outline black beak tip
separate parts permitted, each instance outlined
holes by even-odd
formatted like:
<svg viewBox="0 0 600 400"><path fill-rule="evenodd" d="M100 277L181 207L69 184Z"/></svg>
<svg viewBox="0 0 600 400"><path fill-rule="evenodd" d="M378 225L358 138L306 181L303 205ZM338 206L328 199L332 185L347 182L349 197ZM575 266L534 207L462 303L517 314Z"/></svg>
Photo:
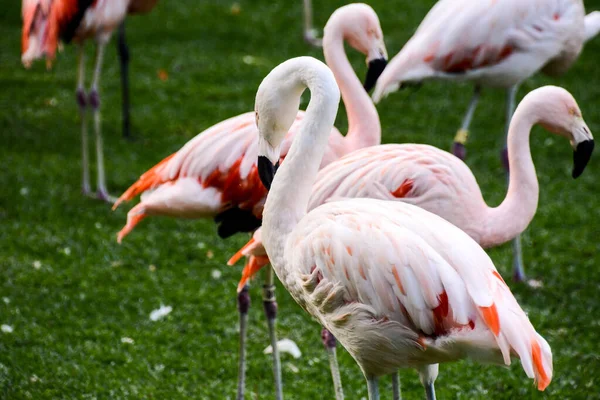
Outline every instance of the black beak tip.
<svg viewBox="0 0 600 400"><path fill-rule="evenodd" d="M572 177L575 179L581 175L585 169L590 159L594 149L595 144L593 140L587 140L578 144L576 149L574 152L574 164L572 173Z"/></svg>
<svg viewBox="0 0 600 400"><path fill-rule="evenodd" d="M258 156L257 166L259 177L261 181L267 190L270 190L271 185L278 167L279 167L279 162L274 166L271 161L265 156Z"/></svg>
<svg viewBox="0 0 600 400"><path fill-rule="evenodd" d="M363 87L368 92L373 89L379 77L382 73L387 65L387 61L384 57L370 61L368 64L368 69L366 78Z"/></svg>

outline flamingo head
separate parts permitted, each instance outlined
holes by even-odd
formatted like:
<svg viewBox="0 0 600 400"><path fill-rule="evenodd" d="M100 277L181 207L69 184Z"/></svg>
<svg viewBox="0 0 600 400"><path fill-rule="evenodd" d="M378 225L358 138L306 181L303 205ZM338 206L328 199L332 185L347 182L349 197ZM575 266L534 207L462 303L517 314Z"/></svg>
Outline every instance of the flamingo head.
<svg viewBox="0 0 600 400"><path fill-rule="evenodd" d="M298 57L286 61L277 66L263 79L258 89L255 102L256 123L259 131L258 152L258 161L257 165L260 179L268 190L274 177L275 171L281 155L281 145L296 118L299 108L301 96L307 87L312 87L319 92L320 99L317 106L310 104L307 112L312 108L337 107L339 102L340 94L331 70L324 63L311 57ZM316 94L312 93L311 98ZM331 113L334 117L336 113Z"/></svg>
<svg viewBox="0 0 600 400"><path fill-rule="evenodd" d="M584 120L580 109L576 101L568 91L562 88L553 86L546 86L535 90L528 94L522 101L528 100L534 102L534 108L539 124L549 131L564 137L568 139L574 151L574 165L572 173L573 178L577 178L582 174L590 159L594 148L594 138L589 128Z"/></svg>
<svg viewBox="0 0 600 400"><path fill-rule="evenodd" d="M374 87L377 80L387 64L387 51L385 46L383 34L378 17L374 10L368 5L360 3L356 3L338 8L331 16L325 27L325 38L333 38L341 36L353 48L365 55L368 68L366 79L364 85L365 90L368 91Z"/></svg>

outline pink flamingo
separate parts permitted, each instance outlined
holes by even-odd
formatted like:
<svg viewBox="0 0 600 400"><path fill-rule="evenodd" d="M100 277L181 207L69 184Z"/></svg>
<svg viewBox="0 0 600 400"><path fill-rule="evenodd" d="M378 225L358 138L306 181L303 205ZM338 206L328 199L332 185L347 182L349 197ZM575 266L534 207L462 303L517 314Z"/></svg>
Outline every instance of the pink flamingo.
<svg viewBox="0 0 600 400"><path fill-rule="evenodd" d="M378 380L381 375L395 374L399 367L411 367L420 370L428 399L435 398L433 383L438 370L430 364L471 358L480 362L510 364L511 356L518 356L528 377L535 379L539 390L544 390L552 379L552 356L550 346L536 331L482 248L463 231L436 215L408 203L366 199L339 200L322 205L307 213L310 195L337 111L340 95L334 77L326 65L310 57L300 57L281 63L261 83L256 98L257 122L259 129L258 169L266 187L270 187L263 213L262 234L266 251L280 280L298 304L335 335L360 366L368 382L369 400L379 399ZM281 144L297 110L298 100L304 88L310 89L311 97L304 120L283 164L274 176L274 164L278 162Z"/></svg>
<svg viewBox="0 0 600 400"><path fill-rule="evenodd" d="M83 175L82 190L85 195L92 195L90 184L88 142L86 114L89 107L92 111L94 122L96 145L98 198L107 201L114 201L107 191L103 157L103 144L101 132L99 82L104 49L114 31L125 19L129 10L133 12L143 12L154 6L157 0L76 1L78 0L23 0L22 7L23 24L22 41L22 62L28 68L35 59L46 57L48 67L54 60L59 40L68 43L72 41L77 42L79 49L78 78L76 95L81 118ZM84 87L84 41L93 38L97 45L95 65L91 87L87 96Z"/></svg>
<svg viewBox="0 0 600 400"><path fill-rule="evenodd" d="M533 125L538 124L569 140L574 150L574 162L573 177L578 177L582 173L590 158L594 145L593 138L583 118L575 99L563 88L548 86L530 92L519 105L511 122L508 137L508 158L511 170L508 194L499 207L489 207L484 200L476 180L469 168L463 161L449 153L428 145L414 144L387 144L357 150L328 165L319 171L308 204L308 211L335 199L369 198L410 203L442 217L466 233L484 248L500 245L512 239L525 230L535 214L539 195L539 188L529 146L529 136ZM257 229L252 239L228 262L231 266L243 256L250 258L242 274L238 290L261 268L270 262L262 243L262 229Z"/></svg>
<svg viewBox="0 0 600 400"><path fill-rule="evenodd" d="M128 212L127 223L118 235L119 243L145 216L156 215L190 218L214 218L218 224L218 235L228 237L237 232L251 232L260 225L266 190L259 182L256 157L259 144L254 111L226 120L200 133L176 153L166 158L141 176L117 201L114 207L141 194L141 202ZM335 10L325 27L323 44L325 57L339 81L348 116L348 134L344 137L334 128L330 137L322 167L355 149L380 144L381 131L378 114L367 92L373 85L385 65L386 52L379 20L373 9L364 4L353 4ZM238 293L238 309L240 313L240 363L238 387L238 396L243 395L245 363L245 336L250 298L247 288ZM263 297L272 346L276 349L275 321L276 317L276 304L273 289L273 278L270 268L266 275ZM364 89L352 68L344 52L344 39L357 50L367 55L369 67ZM284 141L280 159L284 159L292 139L305 114L301 112L290 117L290 128ZM276 392L281 397L281 375L277 351L273 351ZM332 364L335 362L335 339L325 336L325 342ZM337 369L333 369L334 381Z"/></svg>
<svg viewBox="0 0 600 400"><path fill-rule="evenodd" d="M475 84L475 91L461 126L454 139L453 153L461 159L465 158L465 148L469 127L483 86L506 88L507 92L506 123L505 135L514 109L516 92L519 84L540 70L554 76L564 73L577 59L585 42L595 36L600 29L600 12L594 12L586 16L582 0L487 0L472 2L453 0L440 0L425 17L414 35L394 58L381 76L373 94L375 102L406 84L431 79L470 81ZM518 235L513 242L515 279L520 281L525 279L520 239ZM508 163L505 146L502 155L503 164L508 172Z"/></svg>

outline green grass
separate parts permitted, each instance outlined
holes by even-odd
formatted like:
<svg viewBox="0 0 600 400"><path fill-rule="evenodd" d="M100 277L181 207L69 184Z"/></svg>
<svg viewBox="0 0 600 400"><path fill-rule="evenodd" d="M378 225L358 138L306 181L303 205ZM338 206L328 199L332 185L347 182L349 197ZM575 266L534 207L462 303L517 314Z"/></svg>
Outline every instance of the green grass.
<svg viewBox="0 0 600 400"><path fill-rule="evenodd" d="M211 221L180 221L157 218L144 221L119 247L114 236L125 221L127 206L112 213L107 205L80 195L80 140L75 99L75 50L67 46L50 72L40 62L27 72L20 64L20 5L14 0L0 9L0 323L14 327L13 333L0 333L0 399L219 399L235 397L237 369L237 314L234 293L240 270L225 266L226 259L246 240L243 235L224 242L218 239ZM322 58L320 51L308 48L301 40L301 1L240 0L241 14L231 15L231 1L163 1L151 15L130 19L128 32L131 54L134 143L120 138L120 95L115 43L108 48L102 79L103 121L109 188L117 195L142 173L202 130L226 118L252 109L256 87L271 68L287 58L307 54ZM541 188L538 214L522 239L528 276L543 281L543 288L510 285L540 333L546 337L554 353L554 380L546 392L539 394L516 361L509 369L464 362L443 366L436 386L440 399L599 398L600 370L598 295L600 279L598 233L600 214L596 185L599 158L593 159L584 175L577 181L570 179L571 151L566 141L536 128L531 140ZM383 102L379 107L385 142L423 142L447 149L472 93L470 86L430 83L417 90L402 91ZM333 397L327 359L319 339L319 329L278 284L279 336L295 339L304 354L300 360L283 355L284 394L291 399ZM498 204L505 194L505 182L498 155L503 135L503 93L489 90L484 95L473 124L468 160L490 204ZM553 82L573 92L592 131L600 132L600 75L597 64L600 39L589 44L575 67L565 77L554 80L539 76L522 85L519 98L533 88ZM249 335L248 399L273 398L270 357L261 353L268 341L258 286L254 285ZM370 3L379 12L390 56L397 53L434 1L396 2L377 0ZM366 385L358 368L346 352L339 353L347 399L366 397ZM414 370L401 374L405 399L424 397ZM510 276L511 253L509 244L489 252L502 274ZM341 1L322 0L315 3L316 21L320 27ZM149 313L162 304L174 307L166 319L151 323ZM360 75L365 74L364 57L351 53L351 59ZM600 9L600 0L586 1L588 9ZM343 110L336 125L344 132L346 124ZM166 82L157 78L160 68L169 73ZM387 379L382 389L388 398L391 385ZM243 63L246 55L254 56L255 63ZM212 278L212 270L223 271L219 279ZM134 339L134 344L122 343L124 336Z"/></svg>

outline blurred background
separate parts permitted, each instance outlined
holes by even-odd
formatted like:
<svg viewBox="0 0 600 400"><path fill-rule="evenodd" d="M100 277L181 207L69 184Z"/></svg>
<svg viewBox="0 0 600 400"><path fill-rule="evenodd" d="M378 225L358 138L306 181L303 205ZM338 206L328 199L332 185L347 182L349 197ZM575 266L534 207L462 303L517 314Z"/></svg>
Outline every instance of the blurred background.
<svg viewBox="0 0 600 400"><path fill-rule="evenodd" d="M220 399L235 398L238 342L235 291L242 267L226 267L225 262L248 238L247 234L220 241L213 222L148 218L118 246L115 235L124 224L128 205L112 212L108 204L81 196L79 115L74 96L76 80L76 48L67 45L49 71L41 61L26 71L20 63L21 3L8 0L0 9L0 325L0 399L108 398L113 399ZM149 15L128 18L127 33L131 56L132 141L121 137L120 79L115 37L107 47L100 86L108 188L114 196L123 192L139 175L206 128L226 118L252 110L258 84L273 67L292 56L309 55L322 59L322 51L311 47L302 40L302 1L181 0L160 2ZM567 141L536 127L530 139L540 186L539 209L522 240L529 284L509 284L537 330L549 341L554 353L554 381L544 393L537 392L516 361L507 369L464 362L443 366L436 388L440 399L600 398L599 298L600 280L599 232L600 212L596 185L600 162L594 156L586 172L576 181L571 178L572 156ZM473 92L470 85L429 82L417 89L410 88L386 99L378 106L385 143L422 142L448 150ZM298 308L278 282L278 336L296 341L303 355L297 359L282 353L284 395L291 399L334 397L327 358L319 337L320 327ZM488 204L496 205L506 196L505 176L498 156L504 139L504 91L484 90L471 130L466 161L475 174ZM546 84L562 85L574 95L592 132L600 132L600 38L590 41L574 67L559 80L538 75L521 85L517 100L533 89ZM258 281L251 290L247 385L247 399L273 398L271 358L262 351L269 344ZM373 1L369 3L379 15L390 59L401 49L435 1ZM338 353L347 399L367 397L364 377L349 355L340 349ZM314 24L320 31L334 9L348 2L321 0L313 2ZM401 373L404 399L423 398L423 389L414 370ZM488 251L504 278L511 277L511 246L507 245ZM363 54L347 52L359 76L367 73ZM172 313L154 322L149 313L163 305L172 307ZM346 132L346 113L341 107L335 126ZM600 10L600 0L585 1L587 11ZM93 45L89 42L87 71L92 72ZM391 382L382 380L382 393L389 393Z"/></svg>

